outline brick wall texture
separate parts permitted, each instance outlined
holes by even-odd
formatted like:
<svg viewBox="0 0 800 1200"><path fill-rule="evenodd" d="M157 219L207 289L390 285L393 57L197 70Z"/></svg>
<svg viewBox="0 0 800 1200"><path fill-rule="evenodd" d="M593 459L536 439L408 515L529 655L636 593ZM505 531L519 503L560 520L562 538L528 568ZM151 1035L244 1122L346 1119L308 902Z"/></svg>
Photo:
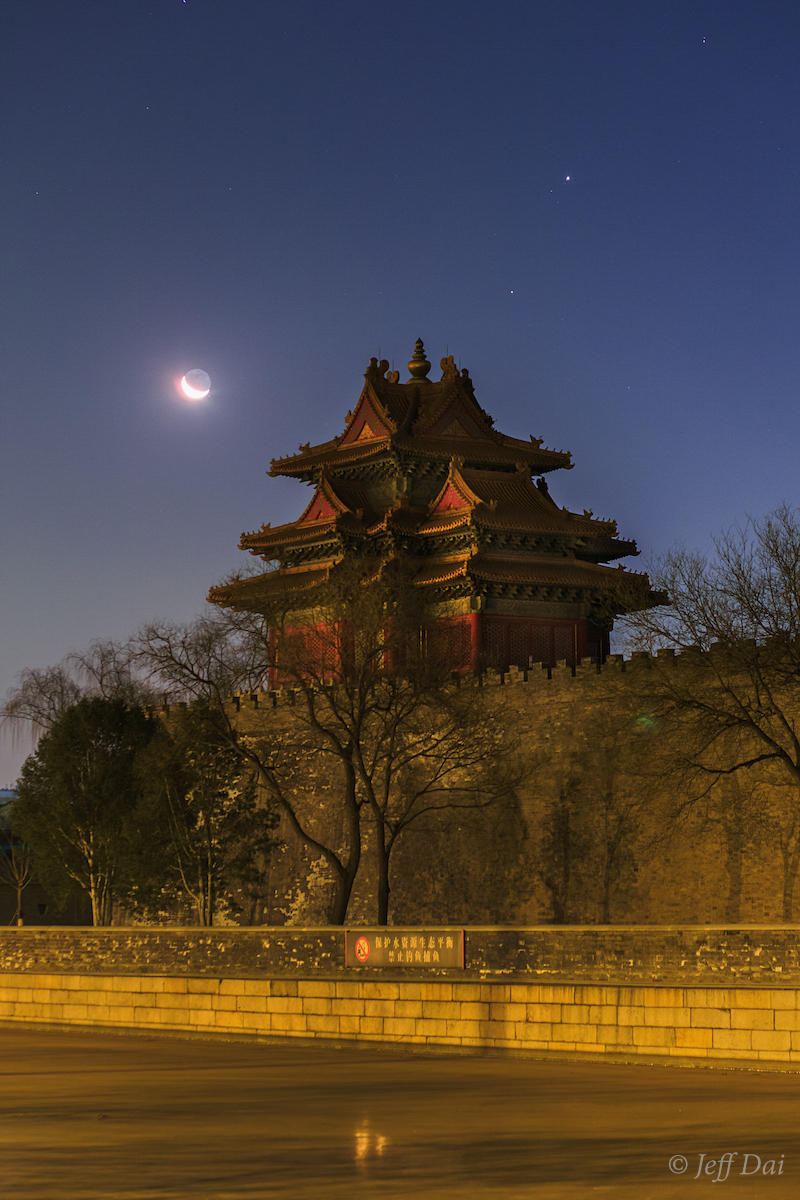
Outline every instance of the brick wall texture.
<svg viewBox="0 0 800 1200"><path fill-rule="evenodd" d="M800 927L647 926L494 928L474 927L464 929L464 968L426 966L422 976L417 966L346 967L343 928L157 928L112 928L34 927L0 929L0 971L29 973L115 974L290 978L322 976L377 979L429 979L480 982L542 982L629 985L647 984L721 986L800 987ZM386 931L399 938L421 930L396 926Z"/></svg>
<svg viewBox="0 0 800 1200"><path fill-rule="evenodd" d="M800 1062L800 988L694 987L448 982L306 979L260 979L189 976L0 972L0 1020L160 1031L397 1042L430 1047L496 1048L519 1052L561 1052L781 1062Z"/></svg>
<svg viewBox="0 0 800 1200"><path fill-rule="evenodd" d="M507 804L419 820L400 838L392 860L391 922L413 924L431 921L465 924L616 923L774 923L794 919L800 902L796 861L783 853L796 839L796 786L774 766L743 771L709 786L709 777L688 779L675 765L684 744L653 709L653 680L660 672L694 672L699 659L689 653L675 656L611 656L600 671L593 662L544 669L540 666L484 676L481 689L487 722L501 723L519 776ZM286 850L275 858L270 898L258 919L270 924L316 923L325 918L326 870L310 871L310 860L288 836ZM328 760L318 774L312 754L302 765L303 809L315 830L337 837L337 777ZM281 722L296 702L289 690L240 696L230 707L241 730L255 734L268 722ZM360 873L347 918L355 923L375 919L369 825L366 820Z"/></svg>

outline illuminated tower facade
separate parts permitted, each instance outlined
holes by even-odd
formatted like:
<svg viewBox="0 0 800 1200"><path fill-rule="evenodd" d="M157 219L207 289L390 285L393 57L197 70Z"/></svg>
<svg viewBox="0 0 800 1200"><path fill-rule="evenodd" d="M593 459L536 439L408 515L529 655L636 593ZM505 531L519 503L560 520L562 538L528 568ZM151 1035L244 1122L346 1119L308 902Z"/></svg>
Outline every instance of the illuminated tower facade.
<svg viewBox="0 0 800 1200"><path fill-rule="evenodd" d="M338 437L272 461L269 475L296 478L314 488L309 502L294 522L243 534L239 547L278 567L210 590L211 602L238 610L265 611L288 596L297 623L316 608L323 587L347 559L373 560L376 568L401 557L415 587L421 589L454 670L497 668L605 657L614 616L655 603L647 576L607 564L638 553L635 542L619 538L615 522L565 510L551 499L546 477L556 470L573 468L570 453L544 448L539 437L524 441L499 432L478 401L468 372L457 368L451 355L441 360L441 379L429 381L430 366L420 339L409 364L409 377L404 383L386 361L369 360L361 392Z"/></svg>

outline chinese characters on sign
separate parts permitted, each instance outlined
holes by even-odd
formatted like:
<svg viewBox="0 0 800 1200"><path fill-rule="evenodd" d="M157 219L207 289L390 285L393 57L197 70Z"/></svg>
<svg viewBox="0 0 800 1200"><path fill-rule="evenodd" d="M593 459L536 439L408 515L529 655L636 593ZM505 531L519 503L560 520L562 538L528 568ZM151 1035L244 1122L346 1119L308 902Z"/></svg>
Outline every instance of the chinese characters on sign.
<svg viewBox="0 0 800 1200"><path fill-rule="evenodd" d="M345 930L346 966L397 966L464 967L464 930L443 929L405 931L404 930L372 929Z"/></svg>

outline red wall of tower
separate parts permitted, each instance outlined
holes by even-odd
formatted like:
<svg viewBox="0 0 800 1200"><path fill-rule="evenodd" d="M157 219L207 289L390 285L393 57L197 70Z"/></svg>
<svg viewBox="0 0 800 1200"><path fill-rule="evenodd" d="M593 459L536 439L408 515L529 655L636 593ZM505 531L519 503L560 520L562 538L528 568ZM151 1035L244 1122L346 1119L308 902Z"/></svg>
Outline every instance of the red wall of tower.
<svg viewBox="0 0 800 1200"><path fill-rule="evenodd" d="M460 616L440 619L436 624L438 635L429 633L429 642L435 637L438 651L452 664L451 669L458 671L490 668L505 671L511 666L526 668L531 661L551 665L565 660L572 664L587 656L604 658L607 648L602 639L590 638L585 619L533 618L522 616L471 613Z"/></svg>
<svg viewBox="0 0 800 1200"><path fill-rule="evenodd" d="M590 634L585 619L533 618L523 616L471 613L437 619L426 633L428 652L438 657L450 670L458 672L475 671L485 668L506 671L511 665L526 669L530 662L551 666L564 661L574 664L585 657L604 658L608 651L607 635ZM308 673L332 677L342 668L342 653L347 653L353 632L322 625L315 625L289 631L292 638L301 640L304 655L317 663L317 670ZM291 674L281 671L281 653L279 644L269 675L270 687L292 684Z"/></svg>
<svg viewBox="0 0 800 1200"><path fill-rule="evenodd" d="M481 654L486 667L505 670L510 666L527 667L530 661L552 665L565 660L572 664L587 655L587 633L585 620L557 619L534 619L523 616L504 616L482 613L481 630Z"/></svg>

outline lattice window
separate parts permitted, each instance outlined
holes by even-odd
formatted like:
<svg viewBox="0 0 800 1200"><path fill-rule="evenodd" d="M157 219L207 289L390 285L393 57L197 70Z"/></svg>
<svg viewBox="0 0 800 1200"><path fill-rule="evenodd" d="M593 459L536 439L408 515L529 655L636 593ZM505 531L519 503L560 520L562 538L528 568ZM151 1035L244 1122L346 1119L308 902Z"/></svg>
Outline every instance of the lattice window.
<svg viewBox="0 0 800 1200"><path fill-rule="evenodd" d="M427 652L430 659L437 660L442 667L452 670L459 670L469 665L471 654L470 628L467 622L462 618L438 620L427 632Z"/></svg>
<svg viewBox="0 0 800 1200"><path fill-rule="evenodd" d="M471 665L471 631L469 621L462 618L451 625L450 632L452 666L454 670L461 670Z"/></svg>
<svg viewBox="0 0 800 1200"><path fill-rule="evenodd" d="M508 656L510 665L515 665L521 668L527 668L528 664L530 638L528 622L518 621L509 622L509 651Z"/></svg>
<svg viewBox="0 0 800 1200"><path fill-rule="evenodd" d="M530 626L529 654L534 663L543 663L550 666L552 660L552 630L550 626L543 623L535 622Z"/></svg>
<svg viewBox="0 0 800 1200"><path fill-rule="evenodd" d="M499 670L506 670L508 666L507 639L507 630L505 621L487 618L484 623L484 640L486 663L488 667Z"/></svg>
<svg viewBox="0 0 800 1200"><path fill-rule="evenodd" d="M556 626L554 629L554 662L561 662L565 660L571 663L574 663L575 653L575 638L573 626Z"/></svg>

